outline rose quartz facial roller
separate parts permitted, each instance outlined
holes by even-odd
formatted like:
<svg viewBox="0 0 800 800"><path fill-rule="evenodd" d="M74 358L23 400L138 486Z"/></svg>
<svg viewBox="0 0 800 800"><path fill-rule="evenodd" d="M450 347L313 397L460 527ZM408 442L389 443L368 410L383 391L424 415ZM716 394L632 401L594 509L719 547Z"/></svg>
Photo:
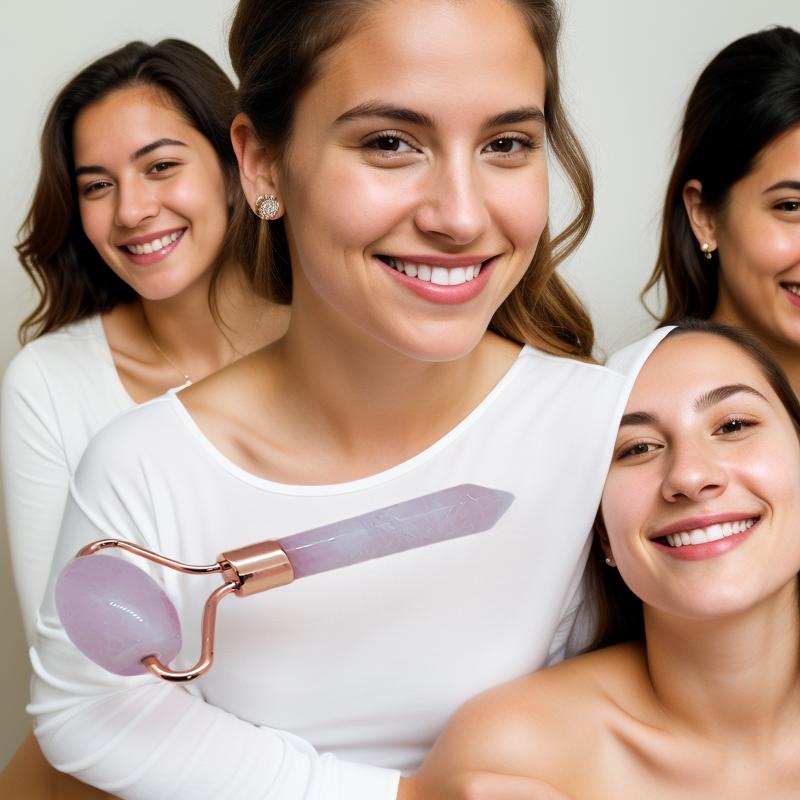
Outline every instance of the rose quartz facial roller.
<svg viewBox="0 0 800 800"><path fill-rule="evenodd" d="M460 485L277 540L260 542L222 554L216 563L205 566L186 565L122 540L99 540L84 547L60 574L55 591L56 606L67 635L81 652L107 670L120 675L136 675L149 671L168 681L190 681L207 671L212 665L216 608L221 599L232 592L241 597L265 591L318 573L488 530L501 518L515 498L510 493L474 485ZM200 661L187 671L175 671L167 667L182 647L178 613L155 579L126 560L97 553L108 548L118 548L183 573L201 575L220 573L224 582L205 601Z"/></svg>

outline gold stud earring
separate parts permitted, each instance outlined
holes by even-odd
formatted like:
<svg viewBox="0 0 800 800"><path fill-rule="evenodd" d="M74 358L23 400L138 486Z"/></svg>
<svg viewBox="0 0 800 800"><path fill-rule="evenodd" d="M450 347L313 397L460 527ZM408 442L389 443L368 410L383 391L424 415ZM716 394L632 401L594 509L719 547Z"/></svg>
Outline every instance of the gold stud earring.
<svg viewBox="0 0 800 800"><path fill-rule="evenodd" d="M256 199L255 206L255 213L260 219L269 221L278 218L280 211L280 203L276 196L271 195L261 195Z"/></svg>

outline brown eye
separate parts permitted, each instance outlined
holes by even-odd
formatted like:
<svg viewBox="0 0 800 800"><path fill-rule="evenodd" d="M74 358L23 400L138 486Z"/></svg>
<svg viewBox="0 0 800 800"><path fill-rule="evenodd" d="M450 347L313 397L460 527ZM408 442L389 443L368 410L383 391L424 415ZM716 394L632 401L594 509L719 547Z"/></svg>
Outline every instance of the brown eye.
<svg viewBox="0 0 800 800"><path fill-rule="evenodd" d="M386 151L391 151L396 152L399 148L401 144L401 140L395 137L382 137L375 142L378 149Z"/></svg>
<svg viewBox="0 0 800 800"><path fill-rule="evenodd" d="M515 144L515 140L506 138L499 138L490 143L490 147L492 151L502 153L507 153L511 152Z"/></svg>

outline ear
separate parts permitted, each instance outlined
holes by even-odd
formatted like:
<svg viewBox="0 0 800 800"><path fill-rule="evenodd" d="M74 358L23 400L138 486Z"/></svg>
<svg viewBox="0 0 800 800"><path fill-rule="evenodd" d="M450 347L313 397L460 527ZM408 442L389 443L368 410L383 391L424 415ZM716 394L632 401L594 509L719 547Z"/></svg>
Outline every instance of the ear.
<svg viewBox="0 0 800 800"><path fill-rule="evenodd" d="M602 515L602 511L599 509L593 526L595 535L597 536L605 557L612 562L614 562L613 554L604 521Z"/></svg>
<svg viewBox="0 0 800 800"><path fill-rule="evenodd" d="M274 195L280 199L279 172L278 158L260 140L250 119L244 114L239 113L234 119L231 126L231 141L239 166L240 180L244 194L251 209L255 209L257 198L262 195Z"/></svg>
<svg viewBox="0 0 800 800"><path fill-rule="evenodd" d="M716 235L716 223L714 215L704 202L701 182L693 178L684 185L682 197L687 216L691 227L700 247L707 242L709 252L713 252L717 248Z"/></svg>

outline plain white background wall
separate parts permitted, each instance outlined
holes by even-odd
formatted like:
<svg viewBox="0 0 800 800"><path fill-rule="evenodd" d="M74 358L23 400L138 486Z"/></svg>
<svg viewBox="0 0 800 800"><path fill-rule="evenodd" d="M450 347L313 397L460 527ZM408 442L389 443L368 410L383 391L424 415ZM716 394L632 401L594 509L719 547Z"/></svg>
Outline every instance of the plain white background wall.
<svg viewBox="0 0 800 800"><path fill-rule="evenodd" d="M799 0L761 0L757 3L735 3L725 0L563 0L565 22L562 57L566 101L595 169L597 212L591 234L563 270L594 316L600 348L610 352L646 332L653 324L637 298L651 270L656 250L660 205L670 167L675 135L687 95L702 67L721 47L738 37L776 23L800 28ZM151 41L173 35L196 43L228 68L224 35L236 0L139 0L134 4L104 0L29 0L4 9L0 38L3 113L0 140L3 168L0 216L0 371L16 351L16 327L33 305L33 292L14 255L16 232L31 199L38 168L38 138L47 105L58 88L87 61L132 39ZM0 629L3 639L0 678L0 768L23 738L29 724L24 714L29 670L9 566L5 531L0 524ZM567 200L556 176L553 188L553 215L557 221L567 213Z"/></svg>

